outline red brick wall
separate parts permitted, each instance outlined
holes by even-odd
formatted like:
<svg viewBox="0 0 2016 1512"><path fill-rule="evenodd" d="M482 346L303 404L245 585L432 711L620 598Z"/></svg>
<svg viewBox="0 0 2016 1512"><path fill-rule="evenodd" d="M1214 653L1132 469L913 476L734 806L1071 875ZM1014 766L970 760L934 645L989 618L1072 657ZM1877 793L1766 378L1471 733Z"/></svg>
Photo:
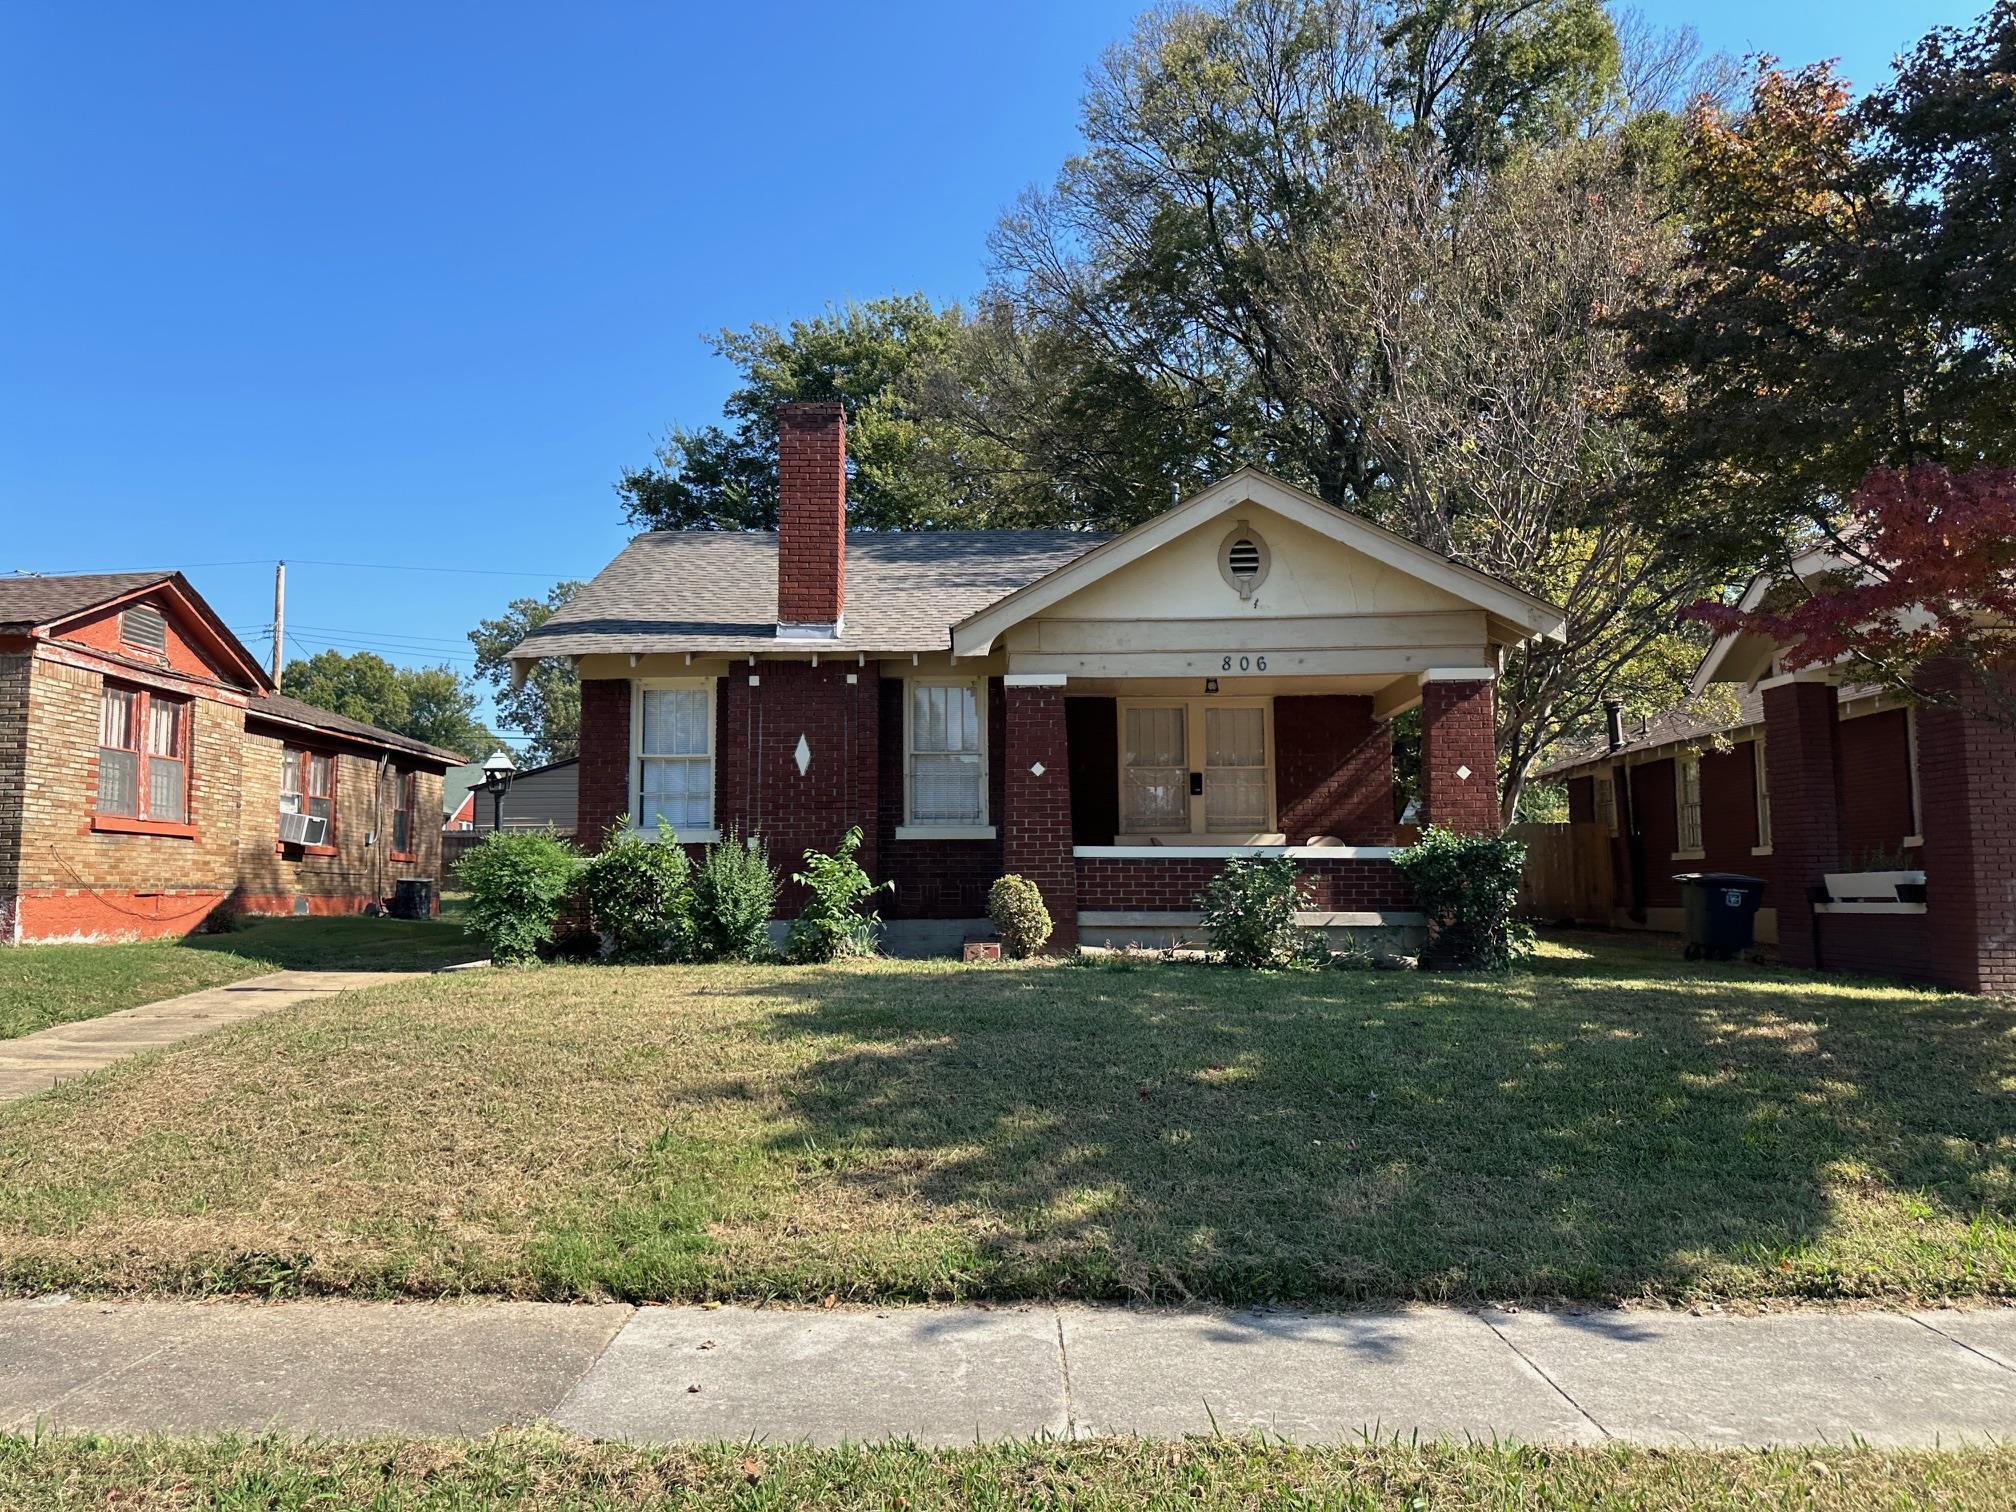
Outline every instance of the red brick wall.
<svg viewBox="0 0 2016 1512"><path fill-rule="evenodd" d="M1930 912L1916 915L1818 915L1813 919L1820 963L1826 970L1899 977L1919 981L1936 981Z"/></svg>
<svg viewBox="0 0 2016 1512"><path fill-rule="evenodd" d="M1773 807L1772 899L1778 910L1780 956L1791 965L1815 965L1815 942L1810 901L1813 890L1824 885L1824 873L1842 869L1841 781L1837 690L1824 682L1795 682L1766 687L1763 694L1766 721L1768 773Z"/></svg>
<svg viewBox="0 0 2016 1512"><path fill-rule="evenodd" d="M1274 705L1277 810L1280 828L1290 844L1303 844L1316 835L1328 835L1352 845L1390 845L1395 829L1390 727L1374 719L1369 696L1277 696Z"/></svg>
<svg viewBox="0 0 2016 1512"><path fill-rule="evenodd" d="M779 466L778 619L793 624L830 624L840 620L844 606L845 426L843 406L835 400L786 404L779 409Z"/></svg>
<svg viewBox="0 0 2016 1512"><path fill-rule="evenodd" d="M1039 887L1053 921L1052 951L1070 951L1076 948L1077 876L1072 857L1072 815L1065 699L1061 688L1010 687L1006 689L1005 771L1003 811L1000 819L1004 871L1024 876ZM1044 769L1040 776L1031 770L1039 763Z"/></svg>
<svg viewBox="0 0 2016 1512"><path fill-rule="evenodd" d="M1872 852L1895 853L1905 837L1913 834L1908 717L1902 708L1842 721L1839 732L1842 784L1843 859L1851 869L1861 869Z"/></svg>
<svg viewBox="0 0 2016 1512"><path fill-rule="evenodd" d="M1199 894L1226 864L1218 858L1080 858L1076 863L1078 906L1085 910L1194 911ZM1297 866L1307 881L1305 909L1328 911L1375 911L1412 910L1416 904L1404 879L1390 860L1374 858L1299 861Z"/></svg>
<svg viewBox="0 0 2016 1512"><path fill-rule="evenodd" d="M1002 732L1005 720L1005 698L1001 678L990 678L987 703L988 813L998 833L994 840L895 840L895 831L905 818L904 743L904 700L908 684L892 675L881 681L879 778L882 875L895 881L895 892L882 895L881 912L889 919L977 919L986 916L987 891L1003 871L1000 831L1005 777Z"/></svg>
<svg viewBox="0 0 2016 1512"><path fill-rule="evenodd" d="M1670 880L1676 870L1702 870L1700 862L1675 862L1670 858L1677 847L1677 816L1675 807L1674 764L1671 758L1627 768L1631 785L1633 815L1637 825L1632 840L1642 851L1644 867L1643 905L1653 907L1677 906L1681 902L1679 886Z"/></svg>
<svg viewBox="0 0 2016 1512"><path fill-rule="evenodd" d="M717 729L716 825L761 837L772 863L786 880L778 904L780 917L793 917L804 902L803 889L788 881L807 849L831 851L850 827L861 824L865 832L858 859L871 876L880 875L878 750L880 664L828 659L816 668L807 662L764 662L754 669L739 667L722 680ZM794 757L802 735L811 755L802 775Z"/></svg>
<svg viewBox="0 0 2016 1512"><path fill-rule="evenodd" d="M1989 696L1962 667L1943 661L1927 665L1919 680L1930 699L1917 716L1928 900L1928 925L1937 978L1943 985L1966 991L2016 993L2016 732L1983 716Z"/></svg>
<svg viewBox="0 0 2016 1512"><path fill-rule="evenodd" d="M1463 832L1496 833L1500 827L1496 775L1493 689L1490 681L1472 681L1430 681L1423 685L1422 722L1423 815L1427 823ZM1458 768L1469 768L1468 778L1457 778Z"/></svg>
<svg viewBox="0 0 2016 1512"><path fill-rule="evenodd" d="M584 679L581 684L581 703L578 780L578 839L586 849L598 849L608 826L627 817L629 806L629 767L631 743L631 682L617 679ZM487 799L479 799L479 829L487 811Z"/></svg>

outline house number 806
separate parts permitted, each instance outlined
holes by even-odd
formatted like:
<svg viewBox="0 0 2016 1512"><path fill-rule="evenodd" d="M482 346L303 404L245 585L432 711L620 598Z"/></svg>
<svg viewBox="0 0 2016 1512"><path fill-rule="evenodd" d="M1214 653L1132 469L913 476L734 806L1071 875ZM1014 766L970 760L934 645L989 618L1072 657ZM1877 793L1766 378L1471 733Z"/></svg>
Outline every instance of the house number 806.
<svg viewBox="0 0 2016 1512"><path fill-rule="evenodd" d="M1237 658L1236 670L1243 672L1254 671L1263 672L1267 671L1267 659L1265 653L1257 656L1241 656ZM1235 670L1235 657L1226 654L1221 661L1221 671L1229 672Z"/></svg>

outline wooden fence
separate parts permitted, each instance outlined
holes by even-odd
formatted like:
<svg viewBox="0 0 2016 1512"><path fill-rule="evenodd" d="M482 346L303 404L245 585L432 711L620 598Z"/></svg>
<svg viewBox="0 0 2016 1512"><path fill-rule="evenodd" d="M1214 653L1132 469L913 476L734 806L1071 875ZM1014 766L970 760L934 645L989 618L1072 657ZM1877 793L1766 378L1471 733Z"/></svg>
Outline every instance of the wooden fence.
<svg viewBox="0 0 2016 1512"><path fill-rule="evenodd" d="M475 830L444 831L442 837L441 884L444 888L454 887L457 864L466 853L487 838L492 831L485 825ZM557 831L560 838L570 840L574 837L569 831ZM507 824L506 831L513 827Z"/></svg>
<svg viewBox="0 0 2016 1512"><path fill-rule="evenodd" d="M1568 922L1607 925L1611 922L1615 895L1609 836L1601 823L1523 823L1512 826L1511 834L1526 843L1527 850L1519 900L1521 916L1540 922Z"/></svg>

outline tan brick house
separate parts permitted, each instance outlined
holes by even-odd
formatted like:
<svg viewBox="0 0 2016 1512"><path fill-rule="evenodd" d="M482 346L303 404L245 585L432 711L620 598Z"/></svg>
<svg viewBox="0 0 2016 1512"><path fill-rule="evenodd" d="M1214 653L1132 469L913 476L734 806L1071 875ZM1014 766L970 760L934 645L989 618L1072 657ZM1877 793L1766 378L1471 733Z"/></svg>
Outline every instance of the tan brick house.
<svg viewBox="0 0 2016 1512"><path fill-rule="evenodd" d="M353 913L387 901L400 878L438 875L441 773L460 756L281 697L248 651L178 572L0 579L0 942L78 938L127 938L188 933L221 906L257 913Z"/></svg>
<svg viewBox="0 0 2016 1512"><path fill-rule="evenodd" d="M782 871L859 825L864 867L895 885L882 904L895 949L949 945L980 924L990 883L1008 871L1036 880L1057 924L1056 944L1175 936L1194 926L1197 891L1234 856L1290 855L1310 880L1307 924L1336 929L1418 929L1421 921L1392 859L1397 836L1389 720L1418 705L1424 714L1424 810L1428 821L1477 831L1498 825L1491 694L1504 647L1563 631L1561 611L1256 470L1242 470L1122 535L1015 529L895 534L846 530L844 411L815 401L780 412L780 530L641 535L513 654L521 669L551 655L572 658L583 681L577 829L587 844L618 822L652 834L661 816L685 842L758 835Z"/></svg>

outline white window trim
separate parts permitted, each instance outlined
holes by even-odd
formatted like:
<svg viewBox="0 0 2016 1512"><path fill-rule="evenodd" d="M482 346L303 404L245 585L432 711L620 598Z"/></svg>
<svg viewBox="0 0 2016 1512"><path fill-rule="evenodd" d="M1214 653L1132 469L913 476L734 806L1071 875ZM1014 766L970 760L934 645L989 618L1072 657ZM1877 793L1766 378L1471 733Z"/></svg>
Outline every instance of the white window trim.
<svg viewBox="0 0 2016 1512"><path fill-rule="evenodd" d="M716 823L700 830L674 831L678 843L717 843L720 839L718 804L718 782L721 758L718 740L718 707L717 678L709 677L631 679L630 747L626 790L626 823L631 832L652 840L663 838L658 825L641 820L637 809L642 789L641 773L645 691L703 691L708 715L708 753L710 776L709 810Z"/></svg>
<svg viewBox="0 0 2016 1512"><path fill-rule="evenodd" d="M1674 793L1677 849L1672 852L1672 860L1705 859L1703 825L1702 778L1699 753L1681 751L1674 757ZM1685 771L1691 763L1694 774L1693 833L1688 833Z"/></svg>
<svg viewBox="0 0 2016 1512"><path fill-rule="evenodd" d="M1210 708L1260 708L1264 722L1267 829L1251 835L1205 828L1205 797L1199 793L1188 796L1190 825L1187 831L1119 832L1114 841L1120 847L1164 847L1187 840L1194 846L1282 846L1287 837L1276 829L1279 821L1277 791L1278 751L1275 738L1273 697L1208 697L1116 698L1116 783L1124 805L1126 769L1126 718L1129 708L1184 708L1187 772L1203 771L1204 711ZM1124 812L1118 816L1124 826Z"/></svg>
<svg viewBox="0 0 2016 1512"><path fill-rule="evenodd" d="M1768 779L1768 762L1764 735L1760 734L1752 742L1753 779L1755 792L1755 824L1758 838L1750 853L1754 856L1769 856L1773 847L1771 801Z"/></svg>
<svg viewBox="0 0 2016 1512"><path fill-rule="evenodd" d="M1906 705L1907 772L1910 794L1913 833L1903 843L1907 847L1915 843L1922 846L1924 830L1919 762L1919 738L1917 704Z"/></svg>
<svg viewBox="0 0 2016 1512"><path fill-rule="evenodd" d="M903 678L903 748L904 822L897 827L894 838L899 841L934 840L993 840L998 832L991 820L990 798L992 729L987 677L950 675ZM912 817L912 796L914 788L914 692L918 687L967 687L973 694L976 717L980 727L979 757L980 779L979 784L980 822L955 824L919 822Z"/></svg>

